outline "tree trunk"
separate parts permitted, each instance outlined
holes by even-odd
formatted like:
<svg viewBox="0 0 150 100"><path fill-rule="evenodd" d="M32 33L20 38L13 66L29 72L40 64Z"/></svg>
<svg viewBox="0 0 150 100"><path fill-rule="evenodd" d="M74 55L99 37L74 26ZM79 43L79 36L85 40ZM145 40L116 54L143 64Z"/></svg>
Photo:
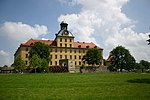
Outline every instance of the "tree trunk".
<svg viewBox="0 0 150 100"><path fill-rule="evenodd" d="M36 67L35 69L35 74L36 72Z"/></svg>
<svg viewBox="0 0 150 100"><path fill-rule="evenodd" d="M122 72L122 68L121 67L120 72Z"/></svg>
<svg viewBox="0 0 150 100"><path fill-rule="evenodd" d="M142 67L142 72L143 74L144 70Z"/></svg>

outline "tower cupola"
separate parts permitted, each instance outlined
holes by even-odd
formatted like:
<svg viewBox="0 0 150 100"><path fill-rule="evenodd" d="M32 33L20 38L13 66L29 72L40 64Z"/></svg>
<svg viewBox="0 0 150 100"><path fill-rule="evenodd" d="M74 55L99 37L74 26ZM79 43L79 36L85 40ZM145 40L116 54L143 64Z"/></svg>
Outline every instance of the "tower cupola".
<svg viewBox="0 0 150 100"><path fill-rule="evenodd" d="M68 24L63 21L62 21L60 25L62 31L63 30L67 30L67 28Z"/></svg>

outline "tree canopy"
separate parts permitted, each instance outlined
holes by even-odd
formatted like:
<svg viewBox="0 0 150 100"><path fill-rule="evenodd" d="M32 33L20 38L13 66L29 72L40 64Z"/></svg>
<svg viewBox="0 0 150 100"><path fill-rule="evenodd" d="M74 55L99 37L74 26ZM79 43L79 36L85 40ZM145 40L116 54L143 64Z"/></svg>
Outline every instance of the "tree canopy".
<svg viewBox="0 0 150 100"><path fill-rule="evenodd" d="M91 48L93 49L89 49L86 54L87 55L84 55L82 59L84 63L85 62L86 62L90 65L92 65L96 64L96 65L100 64L101 60L103 59L102 56L101 52L96 48Z"/></svg>
<svg viewBox="0 0 150 100"><path fill-rule="evenodd" d="M39 72L43 71L41 70L47 70L50 59L50 53L49 46L45 44L40 42L36 42L32 47L30 53L30 66L31 66L35 69L35 73L37 68L39 69Z"/></svg>
<svg viewBox="0 0 150 100"><path fill-rule="evenodd" d="M141 60L140 63L145 69L149 69L150 67L150 62L143 60Z"/></svg>
<svg viewBox="0 0 150 100"><path fill-rule="evenodd" d="M3 67L8 67L8 65L4 65Z"/></svg>
<svg viewBox="0 0 150 100"><path fill-rule="evenodd" d="M23 60L19 57L15 59L13 65L12 63L12 67L14 67L15 68L17 72L23 72L24 68L25 68L25 64Z"/></svg>
<svg viewBox="0 0 150 100"><path fill-rule="evenodd" d="M30 64L35 70L36 73L36 68L41 67L41 60L37 55L33 55L31 59L30 60Z"/></svg>
<svg viewBox="0 0 150 100"><path fill-rule="evenodd" d="M130 54L129 50L128 50L121 46L119 46L117 47L110 52L110 53L112 57L111 62L111 66L113 70L121 69L120 70L121 72L123 68L124 69L128 70L128 71L134 67L135 61L134 57Z"/></svg>
<svg viewBox="0 0 150 100"><path fill-rule="evenodd" d="M36 55L42 59L46 59L49 63L50 57L50 53L49 46L45 44L40 42L36 42L32 47L30 51L30 57L31 59L33 55Z"/></svg>

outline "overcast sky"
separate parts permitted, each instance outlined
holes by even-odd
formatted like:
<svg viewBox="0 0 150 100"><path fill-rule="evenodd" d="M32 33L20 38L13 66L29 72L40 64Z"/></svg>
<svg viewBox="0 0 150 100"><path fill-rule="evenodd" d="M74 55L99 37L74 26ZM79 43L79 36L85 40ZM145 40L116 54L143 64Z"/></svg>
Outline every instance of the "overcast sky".
<svg viewBox="0 0 150 100"><path fill-rule="evenodd" d="M119 45L123 46L130 51L137 61L141 60L145 60L150 61L150 46L148 46L146 41L148 38L148 34L150 34L150 0L0 0L0 66L3 66L4 64L11 65L13 62L13 56L20 44L25 42L31 38L36 39L48 39L52 40L55 38L55 34L59 31L60 26L59 25L61 21L66 21L69 25L69 30L73 33L75 37L75 41L88 42L93 42L105 50L103 55L106 59L108 56L110 51L114 48Z"/></svg>

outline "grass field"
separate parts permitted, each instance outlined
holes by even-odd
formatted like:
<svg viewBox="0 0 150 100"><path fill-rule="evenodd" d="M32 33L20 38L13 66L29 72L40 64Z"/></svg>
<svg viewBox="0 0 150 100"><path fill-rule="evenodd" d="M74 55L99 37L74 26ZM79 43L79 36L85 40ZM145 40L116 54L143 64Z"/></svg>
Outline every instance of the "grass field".
<svg viewBox="0 0 150 100"><path fill-rule="evenodd" d="M131 100L150 100L150 74L124 73L99 73L79 74L59 73L55 74L49 73L47 74L0 74L0 100L58 100L56 99L63 100L88 100L86 99L95 100L102 100L100 99L106 100L110 99L110 100L114 99L114 100L118 99Z"/></svg>

